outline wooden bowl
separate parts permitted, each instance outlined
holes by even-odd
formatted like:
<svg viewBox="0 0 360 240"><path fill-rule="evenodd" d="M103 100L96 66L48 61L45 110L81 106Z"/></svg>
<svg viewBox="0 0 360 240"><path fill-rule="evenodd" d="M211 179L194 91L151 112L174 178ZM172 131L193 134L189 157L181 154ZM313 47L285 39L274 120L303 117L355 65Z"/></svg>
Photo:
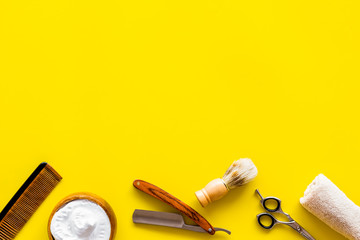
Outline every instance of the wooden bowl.
<svg viewBox="0 0 360 240"><path fill-rule="evenodd" d="M48 235L50 240L55 240L51 233L50 227L54 214L62 207L68 203L75 200L85 199L93 202L99 205L105 211L109 218L111 226L111 231L109 240L113 240L115 236L116 233L117 223L116 217L114 212L110 205L103 199L100 197L94 194L86 192L78 192L80 193L75 193L68 196L63 199L56 205L51 214L49 218L48 225Z"/></svg>

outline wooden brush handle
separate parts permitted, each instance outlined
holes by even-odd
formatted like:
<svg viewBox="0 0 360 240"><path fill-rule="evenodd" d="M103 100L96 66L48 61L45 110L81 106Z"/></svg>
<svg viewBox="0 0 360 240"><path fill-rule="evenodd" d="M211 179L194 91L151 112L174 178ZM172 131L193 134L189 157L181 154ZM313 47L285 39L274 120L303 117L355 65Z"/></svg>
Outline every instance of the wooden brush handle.
<svg viewBox="0 0 360 240"><path fill-rule="evenodd" d="M192 208L177 198L158 187L147 182L140 180L135 180L133 183L134 187L156 198L173 207L181 212L191 219L207 232L212 235L215 234L215 230L207 220Z"/></svg>
<svg viewBox="0 0 360 240"><path fill-rule="evenodd" d="M208 183L204 188L196 192L195 194L199 201L202 206L205 207L210 203L216 200L220 199L228 193L229 191L226 185L222 179L218 178L217 178Z"/></svg>

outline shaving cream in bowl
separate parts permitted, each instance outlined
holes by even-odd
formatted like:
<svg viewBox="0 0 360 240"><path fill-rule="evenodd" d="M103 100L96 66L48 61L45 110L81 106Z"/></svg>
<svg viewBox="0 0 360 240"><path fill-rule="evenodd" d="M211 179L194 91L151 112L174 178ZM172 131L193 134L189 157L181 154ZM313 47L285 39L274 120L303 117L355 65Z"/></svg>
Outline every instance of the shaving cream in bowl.
<svg viewBox="0 0 360 240"><path fill-rule="evenodd" d="M48 232L50 240L113 240L116 230L116 217L110 205L100 197L90 193L76 193L65 198L58 203L51 214L48 225Z"/></svg>

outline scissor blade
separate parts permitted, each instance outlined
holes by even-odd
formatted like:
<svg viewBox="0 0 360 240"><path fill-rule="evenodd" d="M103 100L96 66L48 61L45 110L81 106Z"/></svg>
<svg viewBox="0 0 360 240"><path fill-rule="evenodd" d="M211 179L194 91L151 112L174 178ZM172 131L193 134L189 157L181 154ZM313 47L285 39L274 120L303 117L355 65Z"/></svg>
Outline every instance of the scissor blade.
<svg viewBox="0 0 360 240"><path fill-rule="evenodd" d="M311 236L309 232L308 232L296 222L294 221L293 221L286 225L292 226L291 227L299 233L305 238L309 240L315 240L315 238Z"/></svg>
<svg viewBox="0 0 360 240"><path fill-rule="evenodd" d="M316 239L309 234L311 233L309 233L304 229L302 228L300 232L300 234L304 237L309 240L314 240Z"/></svg>

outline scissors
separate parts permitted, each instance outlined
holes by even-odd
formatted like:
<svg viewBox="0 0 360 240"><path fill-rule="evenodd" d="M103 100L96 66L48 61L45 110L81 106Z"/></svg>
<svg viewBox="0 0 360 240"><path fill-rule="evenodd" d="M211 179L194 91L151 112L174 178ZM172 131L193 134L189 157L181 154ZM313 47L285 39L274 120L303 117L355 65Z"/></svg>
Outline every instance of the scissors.
<svg viewBox="0 0 360 240"><path fill-rule="evenodd" d="M266 229L272 229L275 225L280 224L284 224L290 226L305 238L309 240L315 240L315 238L313 237L302 227L288 214L284 212L283 211L281 207L281 201L279 198L273 197L269 197L263 198L258 189L256 189L256 193L260 196L261 199L260 202L262 206L268 213L262 213L257 215L257 219L260 226ZM286 222L280 221L275 218L271 213L279 213L285 215L288 219L290 221ZM272 223L268 224L265 224L261 221L265 219L270 219ZM270 207L266 204L270 205L270 203L274 204L275 202L275 206Z"/></svg>

